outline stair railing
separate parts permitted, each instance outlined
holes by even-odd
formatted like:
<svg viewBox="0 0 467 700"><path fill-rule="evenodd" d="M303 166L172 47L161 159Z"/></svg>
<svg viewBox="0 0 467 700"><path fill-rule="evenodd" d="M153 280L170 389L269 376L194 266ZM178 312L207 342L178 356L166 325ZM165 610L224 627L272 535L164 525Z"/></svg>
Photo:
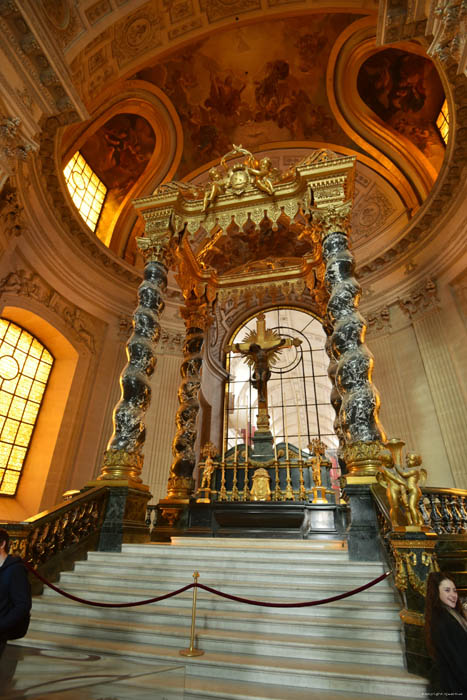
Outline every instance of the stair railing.
<svg viewBox="0 0 467 700"><path fill-rule="evenodd" d="M61 503L22 522L2 522L0 526L9 532L10 540L10 553L21 557L24 561L50 578L56 578L61 570L69 569L76 560L85 557L87 551L97 548L101 528L104 520L110 489L104 485L86 490Z"/></svg>

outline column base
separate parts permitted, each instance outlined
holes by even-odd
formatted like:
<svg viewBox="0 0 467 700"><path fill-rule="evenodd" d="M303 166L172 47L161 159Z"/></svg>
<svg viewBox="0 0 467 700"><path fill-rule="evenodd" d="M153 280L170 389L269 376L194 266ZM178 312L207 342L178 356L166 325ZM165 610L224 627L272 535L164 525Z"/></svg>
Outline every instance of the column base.
<svg viewBox="0 0 467 700"><path fill-rule="evenodd" d="M370 488L371 483L376 483L374 478L368 483L366 478L363 483L354 481L355 477L351 478L349 484L349 477L346 477L346 484L344 491L349 503L351 514L351 522L347 532L349 559L353 561L377 561L382 560L382 555L377 516Z"/></svg>
<svg viewBox="0 0 467 700"><path fill-rule="evenodd" d="M147 505L152 496L147 485L141 484L134 485L128 480L118 480L114 481L107 480L103 481L91 482L86 487L109 485L109 495L104 518L97 547L98 551L121 551L122 543L145 543L150 541L149 529L145 522Z"/></svg>

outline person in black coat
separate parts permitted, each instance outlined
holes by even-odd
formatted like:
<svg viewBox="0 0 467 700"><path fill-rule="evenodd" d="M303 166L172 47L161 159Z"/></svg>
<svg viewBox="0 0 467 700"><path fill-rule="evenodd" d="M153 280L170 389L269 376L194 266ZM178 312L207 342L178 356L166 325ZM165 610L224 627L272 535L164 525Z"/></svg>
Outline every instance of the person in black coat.
<svg viewBox="0 0 467 700"><path fill-rule="evenodd" d="M467 620L458 596L455 584L450 575L442 572L431 572L428 578L425 611L425 636L427 649L435 663L435 674L432 684L431 692L439 697L467 698Z"/></svg>
<svg viewBox="0 0 467 700"><path fill-rule="evenodd" d="M6 530L0 528L0 656L8 640L24 637L29 626L31 603L31 591L26 569L21 559L8 554L9 548L9 536Z"/></svg>

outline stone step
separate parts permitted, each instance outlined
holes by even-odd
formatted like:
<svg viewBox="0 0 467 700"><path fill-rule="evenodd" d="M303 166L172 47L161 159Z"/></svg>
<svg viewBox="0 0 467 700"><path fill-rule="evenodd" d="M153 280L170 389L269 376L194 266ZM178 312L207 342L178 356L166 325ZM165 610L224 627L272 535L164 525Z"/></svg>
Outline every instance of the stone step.
<svg viewBox="0 0 467 700"><path fill-rule="evenodd" d="M281 654L284 658L321 660L351 663L364 663L370 653L374 663L385 665L400 666L403 662L400 644L376 640L346 640L328 637L304 637L297 634L273 633L266 629L253 632L244 630L206 630L199 623L196 627L197 645L207 653L214 652L253 654L260 656L274 656ZM31 625L31 630L54 632L59 624L61 634L73 636L92 636L97 639L122 640L136 644L153 644L156 640L159 645L181 648L189 641L191 620L186 620L184 625L154 625L132 621L110 620L104 617L98 620L76 616L41 616L35 612Z"/></svg>
<svg viewBox="0 0 467 700"><path fill-rule="evenodd" d="M313 615L298 617L289 614L285 610L281 616L262 612L231 610L215 610L197 605L197 627L204 629L256 631L278 633L297 633L305 637L322 637L334 635L342 639L376 640L395 642L399 642L401 633L399 616L395 613L393 621L380 619L376 613L367 613L364 619L360 620L339 614L329 618L325 618ZM126 621L130 618L135 624L147 622L152 625L180 624L185 625L191 623L191 605L167 607L156 605L150 608L102 609L76 603L62 598L61 605L62 614L68 619L71 615L95 619L108 619ZM34 613L42 618L56 615L57 599L41 597L34 600ZM372 626L367 625L372 618Z"/></svg>
<svg viewBox="0 0 467 700"><path fill-rule="evenodd" d="M256 656L213 651L200 657L184 658L186 664L187 678L209 679L213 680L242 682L252 684L273 684L277 686L290 686L297 688L332 691L340 691L368 696L368 688L371 687L370 697L374 698L379 694L412 699L426 697L426 684L424 680L409 674L405 670L385 665L338 663L305 659L289 659L282 656ZM136 644L120 640L115 641L90 637L75 637L70 647L107 656L113 654L138 657L141 661L153 659L171 662L180 662L180 657L176 648L153 645ZM28 645L49 646L66 646L63 635L32 630L21 642Z"/></svg>
<svg viewBox="0 0 467 700"><path fill-rule="evenodd" d="M264 558L250 561L235 560L235 571L252 572L264 576L282 569L286 565L289 575L293 567L294 574L312 576L317 574L331 576L342 575L342 562L329 562L325 560L320 560L309 562L303 559L292 560L288 559L284 562L281 558ZM208 571L221 570L225 565L225 560L220 558L206 558L201 555L197 556L170 557L170 564L167 564L167 556L149 557L142 559L139 554L125 555L125 560L130 567L132 571L143 571L155 572L161 565L166 570L189 573L193 570L202 568ZM119 559L117 553L105 553L100 557L97 552L90 552L87 560L76 562L75 569L85 569L98 567L119 567ZM377 577L384 572L383 566L377 563L370 565L362 565L354 563L345 562L345 575L359 577L368 581Z"/></svg>
<svg viewBox="0 0 467 700"><path fill-rule="evenodd" d="M206 548L221 548L224 550L247 549L288 550L301 550L305 551L318 550L326 552L337 551L343 551L347 552L347 539L325 539L319 538L304 540L281 538L248 538L218 537L214 538L210 537L171 537L171 546L198 546ZM164 543L149 543L153 545L163 544ZM131 547L133 545L123 545Z"/></svg>
<svg viewBox="0 0 467 700"><path fill-rule="evenodd" d="M326 604L308 607L286 608L261 608L269 614L280 615L287 611L287 614L300 618L312 610L314 615L321 617L334 617L339 614L354 619L373 621L376 616L381 621L398 619L400 607L396 602L366 601L363 606L360 600L356 600L356 595L346 599ZM116 590L109 590L107 581L107 587L88 584L84 586L83 582L74 580L62 585L61 581L58 585L68 592L84 599L102 602L123 603L149 599L164 591L155 591L153 587L144 588L135 584L131 590L124 588ZM251 610L251 606L210 594L200 589L198 593L198 608L225 611ZM173 605L175 599L178 607L188 607L191 611L192 599L192 592L190 590L171 598L163 600L154 605L161 607ZM48 588L44 588L44 599L60 596ZM273 602L283 602L283 598L269 596L268 601Z"/></svg>
<svg viewBox="0 0 467 700"><path fill-rule="evenodd" d="M356 587L352 582L346 582L345 577L331 580L327 583L302 583L292 582L288 585L277 583L270 583L266 586L261 582L246 582L242 580L228 581L219 581L219 577L214 576L201 576L199 582L228 594L259 601L272 602L305 602L324 599L347 592ZM133 591L135 601L143 596L143 586L150 592L148 597L154 597L177 589L190 583L190 579L168 580L154 576L134 580L130 572L121 569L118 576L111 576L113 590L129 588ZM363 603L364 601L395 602L395 593L387 583L383 581L353 597ZM109 574L95 574L91 571L79 577L81 586L85 589L90 585L108 587ZM69 586L75 584L77 576L74 572L63 572L60 577L60 586L67 590Z"/></svg>

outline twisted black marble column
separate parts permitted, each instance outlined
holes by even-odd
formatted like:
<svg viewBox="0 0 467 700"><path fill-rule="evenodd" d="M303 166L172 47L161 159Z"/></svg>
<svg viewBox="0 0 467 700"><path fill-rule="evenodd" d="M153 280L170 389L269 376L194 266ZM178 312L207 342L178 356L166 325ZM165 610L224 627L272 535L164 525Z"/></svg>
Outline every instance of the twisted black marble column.
<svg viewBox="0 0 467 700"><path fill-rule="evenodd" d="M324 329L327 335L325 346L325 350L329 359L329 363L327 373L332 385L330 400L336 415L333 425L335 434L336 434L339 440L339 445L342 449L345 443L340 423L340 411L342 400L336 386L336 374L338 364L333 354L332 347L332 339L333 329L328 320L324 325Z"/></svg>
<svg viewBox="0 0 467 700"><path fill-rule="evenodd" d="M171 466L168 484L167 500L178 501L188 499L194 488L193 472L196 465L196 458L194 449L197 433L197 419L200 407L199 398L199 392L201 384L202 360L202 354L205 335L205 325L206 319L205 310L198 309L194 310L187 308L181 311L185 318L187 326L185 342L183 347L184 359L180 369L182 380L178 392L179 406L176 416L176 432L172 446L174 460Z"/></svg>
<svg viewBox="0 0 467 700"><path fill-rule="evenodd" d="M340 395L339 423L345 445L346 461L350 472L371 474L376 470L380 446L385 437L378 419L379 396L371 380L373 357L365 344L366 323L358 310L361 288L354 276L354 260L349 248L347 235L341 230L336 230L336 211L333 207L331 221L326 222L326 210L320 212L320 217L324 224L323 257L326 265L325 282L330 296L327 311L333 330L330 340L333 358L338 362L335 377L335 385ZM343 221L348 222L349 212L348 206L344 211Z"/></svg>
<svg viewBox="0 0 467 700"><path fill-rule="evenodd" d="M167 286L167 267L159 260L150 259L145 265L143 281L138 290L139 304L133 316L133 331L126 348L128 362L121 375L121 398L114 410L113 418L114 430L107 447L104 460L104 465L100 479L123 479L128 478L135 482L141 483L140 475L143 461L142 450L145 439L145 431L144 418L151 399L151 389L149 379L153 373L156 363L155 351L160 335L159 318L164 308L163 295Z"/></svg>

